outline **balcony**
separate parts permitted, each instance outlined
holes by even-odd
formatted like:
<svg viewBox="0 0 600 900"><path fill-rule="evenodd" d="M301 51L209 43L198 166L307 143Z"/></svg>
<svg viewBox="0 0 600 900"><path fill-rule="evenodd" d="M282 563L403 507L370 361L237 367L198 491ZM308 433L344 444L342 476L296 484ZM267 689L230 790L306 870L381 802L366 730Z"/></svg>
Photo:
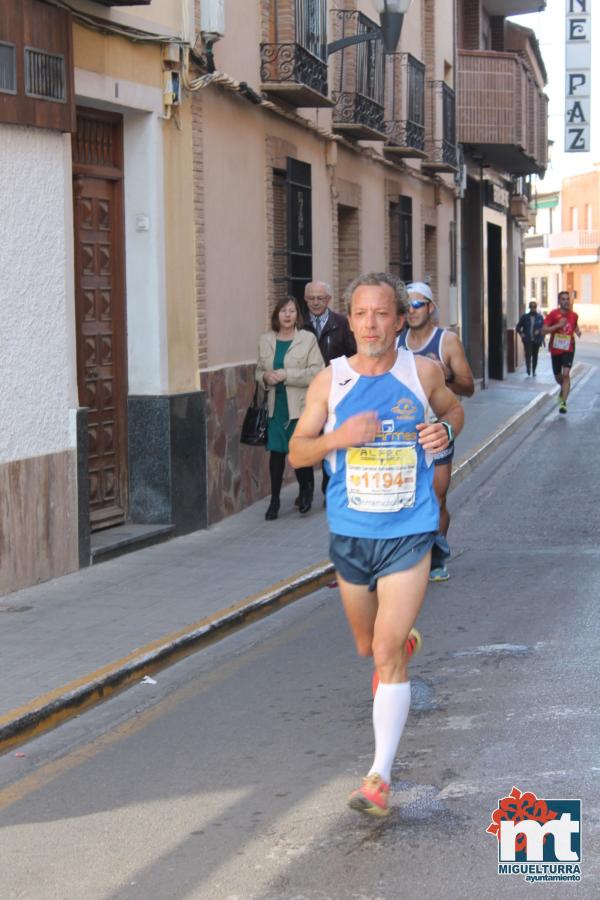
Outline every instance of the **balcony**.
<svg viewBox="0 0 600 900"><path fill-rule="evenodd" d="M383 149L386 154L395 157L407 157L422 158L426 157L425 146L425 66L409 53L386 55L386 81L384 122L387 139Z"/></svg>
<svg viewBox="0 0 600 900"><path fill-rule="evenodd" d="M592 249L596 251L600 248L600 230L576 230L578 231L559 232L548 235L548 246L550 250L562 250L567 249L588 251Z"/></svg>
<svg viewBox="0 0 600 900"><path fill-rule="evenodd" d="M525 59L509 52L476 51L458 50L458 139L465 147L466 152L480 156L484 165L490 165L515 175L537 174L543 176L547 163L547 99L534 79L533 71Z"/></svg>
<svg viewBox="0 0 600 900"><path fill-rule="evenodd" d="M423 161L422 166L423 170L429 173L452 173L458 171L458 162L456 140L455 92L443 81L429 81L427 84L425 113L426 117L426 135L425 148L427 156Z"/></svg>
<svg viewBox="0 0 600 900"><path fill-rule="evenodd" d="M333 127L334 131L356 139L385 141L386 137L384 119L384 58L383 47L379 39L344 48L333 55L334 69L332 96L335 106L333 112ZM333 10L334 40L380 29L376 23L357 11Z"/></svg>
<svg viewBox="0 0 600 900"><path fill-rule="evenodd" d="M514 180L510 198L510 215L518 222L523 225L531 226L535 225L535 211L531 206L531 184L529 179L523 176Z"/></svg>
<svg viewBox="0 0 600 900"><path fill-rule="evenodd" d="M541 11L546 7L546 0L483 0L483 5L487 13L492 16L508 16Z"/></svg>
<svg viewBox="0 0 600 900"><path fill-rule="evenodd" d="M333 105L328 96L327 43L327 17L326 0L272 0L266 5L263 33L264 41L260 44L261 67L261 89L268 94L280 98L296 107L329 107Z"/></svg>

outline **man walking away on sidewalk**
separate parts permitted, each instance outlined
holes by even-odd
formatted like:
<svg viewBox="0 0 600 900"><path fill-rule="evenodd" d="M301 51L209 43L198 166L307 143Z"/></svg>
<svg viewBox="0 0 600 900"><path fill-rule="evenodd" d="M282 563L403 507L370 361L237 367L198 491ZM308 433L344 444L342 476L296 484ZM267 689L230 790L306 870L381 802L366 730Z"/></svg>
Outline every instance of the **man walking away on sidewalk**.
<svg viewBox="0 0 600 900"><path fill-rule="evenodd" d="M537 310L537 302L532 300L529 304L529 312L522 315L516 327L516 331L521 337L524 349L527 375L536 375L539 349L543 342L544 338L542 332L544 321L543 317Z"/></svg>
<svg viewBox="0 0 600 900"><path fill-rule="evenodd" d="M436 326L434 321L437 311L430 286L422 282L414 282L407 287L409 297L408 328L399 335L397 346L409 350L416 356L425 356L435 361L442 369L447 387L457 396L471 396L474 391L474 379L462 343L454 332ZM432 550L430 581L447 581L449 576L445 561L450 553L446 537L449 529L450 519L446 499L450 484L454 447L454 435L449 435L450 441L448 448L434 457L435 466L434 487L440 506L440 525L439 534Z"/></svg>
<svg viewBox="0 0 600 900"><path fill-rule="evenodd" d="M297 467L308 467L326 458L330 475L327 514L331 535L330 549L344 609L360 656L373 656L379 682L373 701L375 755L370 772L348 800L352 808L376 817L389 815L388 803L392 766L411 704L407 667L410 650L406 643L426 593L431 547L438 529L439 508L433 487L432 455L447 448L449 432L460 432L464 413L455 396L446 388L440 367L431 361L395 349L406 306L404 283L386 273L374 273L356 279L348 288L349 321L359 350L355 356L337 358L315 378L307 393L306 405L290 444L290 462ZM441 422L428 422L430 406Z"/></svg>
<svg viewBox="0 0 600 900"><path fill-rule="evenodd" d="M342 356L353 356L356 352L356 344L346 316L335 312L329 308L331 297L331 289L327 283L320 281L314 281L307 284L305 288L304 298L309 311L309 316L304 325L304 329L309 331L315 335L326 366L335 358ZM322 491L325 498L328 482L328 476L323 465L322 486ZM313 492L314 490L314 475L313 477Z"/></svg>
<svg viewBox="0 0 600 900"><path fill-rule="evenodd" d="M581 338L581 332L578 326L578 315L570 309L569 291L561 291L558 295L558 302L559 308L551 311L544 320L543 333L551 335L549 345L554 376L561 388L559 396L559 413L567 414L567 400L570 389L570 373L575 353L575 335Z"/></svg>

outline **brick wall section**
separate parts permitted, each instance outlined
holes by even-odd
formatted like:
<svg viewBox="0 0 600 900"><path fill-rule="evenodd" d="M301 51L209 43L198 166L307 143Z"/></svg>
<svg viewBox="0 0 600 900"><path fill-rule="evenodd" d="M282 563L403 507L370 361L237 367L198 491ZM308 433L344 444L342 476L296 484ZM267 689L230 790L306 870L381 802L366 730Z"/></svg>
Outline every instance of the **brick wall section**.
<svg viewBox="0 0 600 900"><path fill-rule="evenodd" d="M287 44L296 42L296 29L295 0L260 0L262 42L271 43Z"/></svg>
<svg viewBox="0 0 600 900"><path fill-rule="evenodd" d="M428 225L424 226L424 267L423 271L425 279L428 278L431 289L433 293L434 299L438 298L437 243L437 229Z"/></svg>
<svg viewBox="0 0 600 900"><path fill-rule="evenodd" d="M339 236L338 243L338 266L340 293L341 298L340 305L341 311L346 312L343 294L350 282L360 274L360 214L358 209L344 206L338 206L338 232Z"/></svg>
<svg viewBox="0 0 600 900"><path fill-rule="evenodd" d="M459 0L459 31L458 36L459 46L464 49L477 50L481 48L481 0Z"/></svg>
<svg viewBox="0 0 600 900"><path fill-rule="evenodd" d="M357 46L350 46L334 54L329 61L330 72L333 73L330 82L332 93L332 99L336 100L336 95L342 92L352 94L356 93L357 59ZM358 20L355 0L347 0L343 2L336 0L335 6L331 11L330 17L331 41L357 34Z"/></svg>
<svg viewBox="0 0 600 900"><path fill-rule="evenodd" d="M422 7L422 25L423 59L426 68L425 73L425 141L426 147L430 147L435 138L435 95L431 83L435 78L435 41L434 37L435 21L434 17L435 9L434 0L423 0Z"/></svg>

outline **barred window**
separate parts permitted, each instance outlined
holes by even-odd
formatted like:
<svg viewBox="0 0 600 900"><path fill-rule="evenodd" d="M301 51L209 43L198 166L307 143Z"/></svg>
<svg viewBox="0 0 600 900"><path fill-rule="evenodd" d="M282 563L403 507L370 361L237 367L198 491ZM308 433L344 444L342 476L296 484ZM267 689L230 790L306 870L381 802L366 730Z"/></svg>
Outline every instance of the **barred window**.
<svg viewBox="0 0 600 900"><path fill-rule="evenodd" d="M26 46L25 51L25 94L31 97L62 102L66 102L66 81L65 60L62 55L54 54Z"/></svg>
<svg viewBox="0 0 600 900"><path fill-rule="evenodd" d="M0 91L7 93L16 93L16 60L15 45L7 42L0 42Z"/></svg>

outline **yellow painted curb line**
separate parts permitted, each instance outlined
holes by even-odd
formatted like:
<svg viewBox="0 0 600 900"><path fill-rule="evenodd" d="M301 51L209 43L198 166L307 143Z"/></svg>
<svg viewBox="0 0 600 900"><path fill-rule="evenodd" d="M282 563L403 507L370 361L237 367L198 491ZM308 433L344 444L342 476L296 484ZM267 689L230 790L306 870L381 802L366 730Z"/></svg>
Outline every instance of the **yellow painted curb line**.
<svg viewBox="0 0 600 900"><path fill-rule="evenodd" d="M171 665L201 648L215 642L252 621L256 621L329 583L335 568L327 559L263 590L181 629L135 650L126 656L95 671L34 699L28 703L5 714L0 717L0 754L40 735L108 698L149 674Z"/></svg>

